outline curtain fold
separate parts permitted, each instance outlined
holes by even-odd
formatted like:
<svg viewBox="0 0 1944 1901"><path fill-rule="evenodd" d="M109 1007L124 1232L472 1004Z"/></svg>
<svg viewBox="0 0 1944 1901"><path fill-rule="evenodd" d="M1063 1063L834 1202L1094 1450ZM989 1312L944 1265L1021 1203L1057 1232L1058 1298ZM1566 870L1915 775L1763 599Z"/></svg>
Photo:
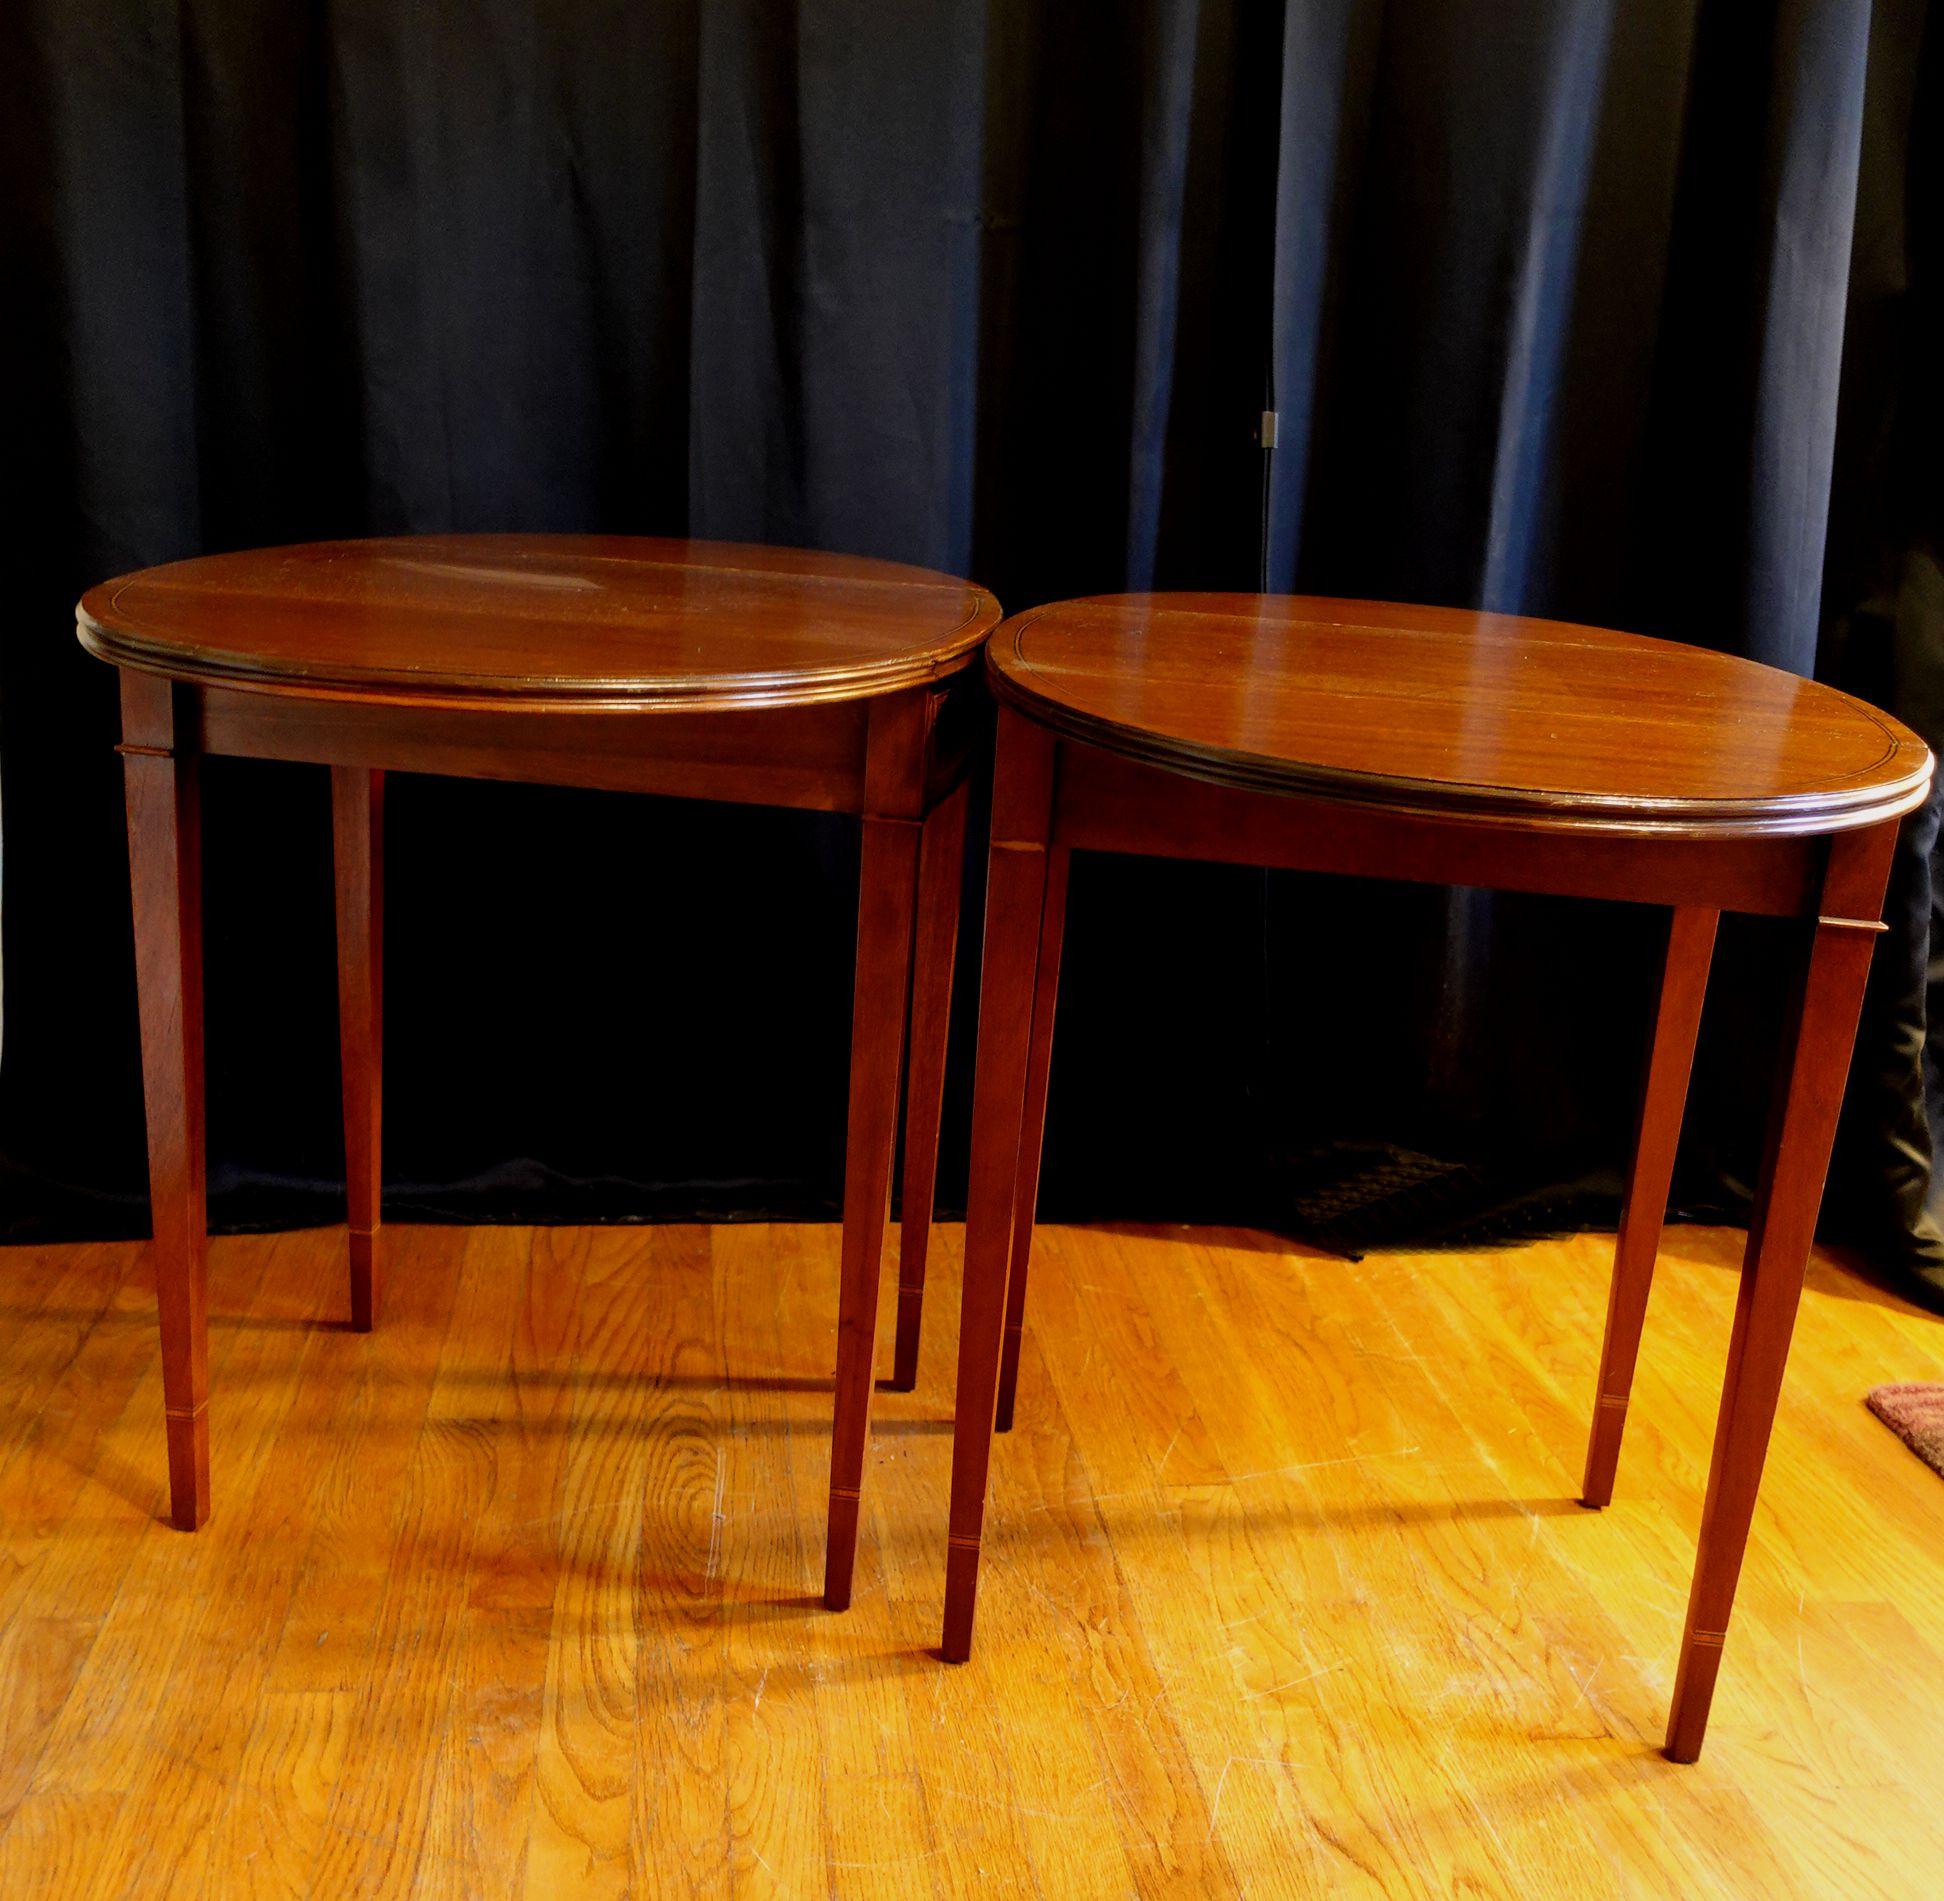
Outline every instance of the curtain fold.
<svg viewBox="0 0 1944 1901"><path fill-rule="evenodd" d="M165 0L23 0L0 17L1 287L20 345L9 512L24 549L0 661L7 1046L0 1055L0 1233L123 1232L142 1222L141 1125L111 680L72 644L71 602L103 575L204 549L409 529L606 529L818 544L975 572L1011 607L1105 588L1273 586L1582 618L1704 643L1851 685L1944 738L1936 437L1937 32L1922 0L1782 0L1756 15L1707 0L1360 0L775 4ZM538 790L425 783L395 795L388 1178L398 1213L628 1216L830 1209L837 1202L854 844L838 823ZM1054 1214L1282 1219L1301 1168L1346 1150L1418 1157L1465 1184L1414 1231L1610 1214L1627 1138L1659 925L1630 910L1103 860L1078 874L1045 1187ZM213 771L209 804L211 1135L218 1222L330 1219L337 1188L327 846L315 774L241 766ZM1913 1285L1944 1256L1932 1214L1931 813L1907 834L1830 1201L1830 1221ZM1727 933L1678 1194L1695 1211L1744 1205L1772 1032L1773 934ZM961 982L943 1203L960 1195L974 984Z"/></svg>

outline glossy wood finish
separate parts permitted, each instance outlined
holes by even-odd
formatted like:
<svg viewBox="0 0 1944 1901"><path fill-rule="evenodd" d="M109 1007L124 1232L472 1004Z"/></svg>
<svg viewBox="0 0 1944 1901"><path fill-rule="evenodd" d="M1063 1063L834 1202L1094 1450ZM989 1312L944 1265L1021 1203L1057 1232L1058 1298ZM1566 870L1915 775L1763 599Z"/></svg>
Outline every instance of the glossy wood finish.
<svg viewBox="0 0 1944 1901"><path fill-rule="evenodd" d="M1039 1146L1031 1137L1034 1044L1051 1038L1057 979L1040 968L1058 950L1064 907L1048 897L1047 859L1081 848L1186 857L1653 902L1675 912L1599 1385L1602 1399L1625 1401L1639 1339L1718 911L1735 908L1799 919L1812 944L1756 1208L1666 1746L1680 1762L1698 1754L1763 1462L1899 818L1923 799L1931 760L1915 736L1859 701L1749 664L1614 633L1436 610L1242 597L1156 596L1063 604L1009 621L994 638L988 667L1002 706L994 797L943 1638L948 1660L970 1652L994 1420L1014 1407L1017 1346ZM1602 1404L1588 1460L1587 1503L1609 1494L1622 1405Z"/></svg>
<svg viewBox="0 0 1944 1901"><path fill-rule="evenodd" d="M1136 595L1063 602L1011 618L993 641L990 676L1004 701L1067 736L1215 782L1414 811L1678 834L1818 832L1895 816L1911 806L1929 777L1929 757L1918 737L1872 707L1815 682L1686 644L1527 618L1381 603L1238 595Z"/></svg>
<svg viewBox="0 0 1944 1901"><path fill-rule="evenodd" d="M965 581L898 564L804 551L637 537L445 535L313 544L196 558L109 581L87 592L77 615L82 644L103 659L185 680L281 693L527 710L770 707L869 697L927 684L964 666L998 619L992 596Z"/></svg>
<svg viewBox="0 0 1944 1901"><path fill-rule="evenodd" d="M923 1296L934 1202L960 908L968 787L963 784L925 820L920 857L917 939L914 956L901 1199L899 1279L891 1389L909 1392L916 1384L922 1324Z"/></svg>
<svg viewBox="0 0 1944 1901"><path fill-rule="evenodd" d="M1809 927L1806 963L1782 1042L1766 1150L1750 1223L1666 1742L1666 1753L1676 1762L1696 1761L1701 1748L1780 1391L1872 955L1896 836L1892 827L1839 835L1831 844L1820 913Z"/></svg>
<svg viewBox="0 0 1944 1901"><path fill-rule="evenodd" d="M210 687L199 693L200 737L205 751L258 759L296 759L380 769L409 757L420 772L839 812L861 810L868 700L759 711L682 711L675 715L521 711L297 700L242 689Z"/></svg>
<svg viewBox="0 0 1944 1901"><path fill-rule="evenodd" d="M1714 837L1480 822L1300 797L1238 798L1237 791L1067 740L1062 754L1084 765L1062 777L1059 820L1061 841L1076 849L1173 856L1359 876L1378 859L1400 880L1791 916L1813 902L1817 867L1798 837Z"/></svg>
<svg viewBox="0 0 1944 1901"><path fill-rule="evenodd" d="M1741 1236L1670 1228L1640 1367L1628 1458L1653 1490L1582 1512L1574 1440L1601 1314L1604 1236L1343 1262L1245 1231L1040 1227L1016 1434L995 1462L987 1636L963 1669L933 1665L946 1486L960 1227L936 1232L929 1347L915 1395L881 1394L854 1608L822 1619L805 1599L821 1531L840 1238L832 1225L542 1229L393 1226L384 1324L368 1339L343 1331L343 1242L329 1230L215 1239L210 1258L215 1422L224 1504L194 1539L159 1525L161 1380L144 1244L0 1250L0 1895L19 1901L725 1894L801 1897L1202 1896L1368 1901L1797 1901L1929 1895L1944 1853L1934 1767L1944 1748L1944 1518L1937 1481L1857 1401L1872 1367L1944 1379L1944 1328L1819 1256L1812 1262L1720 1698L1720 1748L1685 1770L1655 1757L1682 1611L1669 1554L1693 1532Z"/></svg>
<svg viewBox="0 0 1944 1901"><path fill-rule="evenodd" d="M1001 714L997 738L988 864L966 1241L953 1443L953 1476L947 1547L947 1588L942 1653L947 1661L963 1662L970 1653L1012 1247L1021 1184L1019 1170L1034 1019L1037 953L1046 890L1055 747L1052 735L1022 718Z"/></svg>
<svg viewBox="0 0 1944 1901"><path fill-rule="evenodd" d="M332 790L339 984L339 1016L348 1213L348 1240L352 1326L368 1333L374 1324L379 1278L382 1088L383 773L354 767L332 768Z"/></svg>
<svg viewBox="0 0 1944 1901"><path fill-rule="evenodd" d="M1634 1149L1619 1225L1601 1363L1595 1389L1595 1408L1581 1493L1583 1503L1596 1509L1610 1502L1637 1357L1667 1205L1719 917L1718 911L1685 907L1671 913L1667 951L1660 985Z"/></svg>
<svg viewBox="0 0 1944 1901"><path fill-rule="evenodd" d="M176 1522L193 1528L209 1514L200 996L198 765L204 753L319 763L332 769L352 1324L368 1330L379 1298L382 1063L383 784L386 771L428 772L610 788L854 813L863 827L837 1412L833 1433L826 1595L833 1606L848 1601L868 1425L878 1282L915 954L921 956L930 1154L935 1158L943 999L948 999L952 929L936 915L915 953L920 837L928 838L934 911L960 884L970 721L961 673L998 616L990 596L966 583L893 564L782 550L606 537L435 537L274 550L180 563L93 589L77 613L82 644L121 667L159 1291L169 1371L168 1435Z"/></svg>
<svg viewBox="0 0 1944 1901"><path fill-rule="evenodd" d="M911 701L887 698L873 707L869 777L883 809L864 816L857 951L855 966L835 1407L824 1594L826 1608L843 1611L850 1604L874 1369L880 1269L895 1145L916 929L922 824L898 791L923 783L905 770L905 759L923 744L909 717Z"/></svg>
<svg viewBox="0 0 1944 1901"><path fill-rule="evenodd" d="M209 1516L206 1176L202 955L200 760L193 747L178 747L186 697L164 680L123 676L123 756L147 1128L153 1245L163 1359L164 1417L173 1523L181 1530L196 1530Z"/></svg>
<svg viewBox="0 0 1944 1901"><path fill-rule="evenodd" d="M1071 857L1068 847L1054 847L1047 853L1047 879L1043 905L1017 1173L1007 1298L995 1411L995 1431L1010 1431L1013 1423L1032 1235L1035 1222L1049 1087L1052 1044Z"/></svg>

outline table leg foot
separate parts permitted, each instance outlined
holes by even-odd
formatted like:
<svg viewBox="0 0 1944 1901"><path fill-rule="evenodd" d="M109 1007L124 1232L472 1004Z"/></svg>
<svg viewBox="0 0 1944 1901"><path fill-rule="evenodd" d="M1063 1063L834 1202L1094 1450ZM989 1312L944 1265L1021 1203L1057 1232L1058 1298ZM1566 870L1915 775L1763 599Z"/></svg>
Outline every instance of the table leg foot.
<svg viewBox="0 0 1944 1901"><path fill-rule="evenodd" d="M829 1498L825 1576L823 1602L827 1610L838 1612L848 1609L851 1602L861 1500L857 1492L840 1492L833 1488Z"/></svg>
<svg viewBox="0 0 1944 1901"><path fill-rule="evenodd" d="M352 1229L348 1235L349 1268L352 1329L367 1334L373 1330L380 1279L378 1263L379 1235Z"/></svg>
<svg viewBox="0 0 1944 1901"><path fill-rule="evenodd" d="M1673 1762L1690 1765L1699 1758L1723 1651L1725 1632L1694 1632L1684 1638L1663 1753Z"/></svg>
<svg viewBox="0 0 1944 1901"><path fill-rule="evenodd" d="M1597 1402L1579 1503L1589 1509L1600 1509L1610 1504L1629 1396L1602 1393Z"/></svg>
<svg viewBox="0 0 1944 1901"><path fill-rule="evenodd" d="M925 1263L921 1245L916 1260L903 1253L901 1242L900 1282L896 1312L893 1372L884 1383L887 1391L906 1393L915 1391L921 1334Z"/></svg>
<svg viewBox="0 0 1944 1901"><path fill-rule="evenodd" d="M1000 1372L996 1400L994 1430L999 1433L1008 1433L1013 1429L1019 1361L1022 1343L1023 1324L1009 1324L1005 1328L1002 1340ZM1015 1257L1012 1276L1022 1275L1027 1264L1025 1257Z"/></svg>
<svg viewBox="0 0 1944 1901"><path fill-rule="evenodd" d="M210 1480L207 1405L187 1414L165 1413L165 1420L171 1503L170 1520L177 1530L196 1531L207 1521L210 1510Z"/></svg>
<svg viewBox="0 0 1944 1901"><path fill-rule="evenodd" d="M961 1544L955 1540L948 1546L946 1608L940 1655L947 1663L965 1663L970 1655L978 1582L980 1551L977 1543Z"/></svg>

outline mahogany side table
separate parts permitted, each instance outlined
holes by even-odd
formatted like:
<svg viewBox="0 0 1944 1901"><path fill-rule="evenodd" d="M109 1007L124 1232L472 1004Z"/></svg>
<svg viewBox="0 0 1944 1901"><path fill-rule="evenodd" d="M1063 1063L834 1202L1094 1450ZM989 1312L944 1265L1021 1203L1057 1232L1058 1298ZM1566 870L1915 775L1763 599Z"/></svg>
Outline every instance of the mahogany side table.
<svg viewBox="0 0 1944 1901"><path fill-rule="evenodd" d="M1831 688L1705 649L1539 620L1365 602L1227 595L1136 595L1065 602L1009 619L992 639L986 666L1000 709L991 835L942 1650L954 1662L970 1651L992 1432L1011 1424L1071 852L1100 850L1635 901L1669 912L1666 957L1616 1257L1582 1500L1609 1502L1718 919L1724 909L1795 920L1801 951L1748 1241L1665 1749L1678 1762L1699 1754L1780 1387L1900 817L1923 801L1933 764L1921 740L1884 714Z"/></svg>
<svg viewBox="0 0 1944 1901"><path fill-rule="evenodd" d="M606 537L455 535L317 544L189 560L104 583L84 596L77 615L81 644L120 669L124 756L172 1516L190 1530L209 1514L199 761L211 754L320 763L332 772L353 1325L369 1329L378 1299L383 788L386 770L530 781L854 813L863 829L825 1602L842 1609L850 1595L873 1368L879 1271L908 1021L911 1045L898 1363L903 1384L913 1377L937 1141L965 818L971 660L1000 616L992 596L963 580L886 562L722 543Z"/></svg>

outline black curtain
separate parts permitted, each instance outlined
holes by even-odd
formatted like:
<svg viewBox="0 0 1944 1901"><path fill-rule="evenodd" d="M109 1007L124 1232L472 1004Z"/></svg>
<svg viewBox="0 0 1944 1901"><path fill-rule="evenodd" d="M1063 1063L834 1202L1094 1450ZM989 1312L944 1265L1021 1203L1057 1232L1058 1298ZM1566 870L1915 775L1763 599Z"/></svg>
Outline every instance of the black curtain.
<svg viewBox="0 0 1944 1901"><path fill-rule="evenodd" d="M0 184L9 357L8 613L0 685L6 1027L0 1059L0 1234L140 1232L144 1172L113 679L73 644L72 601L107 574L208 549L408 529L614 529L824 545L975 573L1011 607L1119 586L1256 586L1483 605L1656 631L1836 679L1944 735L1944 590L1937 565L1939 36L1921 0L1291 0L671 4L671 0L14 0L0 15ZM1662 921L1637 910L1100 859L1077 867L1044 1196L1052 1215L1316 1221L1314 1185L1401 1167L1417 1186L1374 1231L1436 1235L1612 1214ZM829 1211L838 1198L856 846L839 821L539 789L400 780L390 796L387 1180L394 1215L557 1218ZM207 790L212 1216L232 1226L332 1218L339 1187L325 790L318 772L219 762ZM1909 826L1840 1151L1829 1222L1910 1287L1944 1273L1930 1196L1937 1105L1925 1098L1934 810ZM1677 1196L1695 1211L1744 1205L1773 1040L1777 941L1757 925L1727 933ZM942 1202L962 1195L974 982L962 978Z"/></svg>

